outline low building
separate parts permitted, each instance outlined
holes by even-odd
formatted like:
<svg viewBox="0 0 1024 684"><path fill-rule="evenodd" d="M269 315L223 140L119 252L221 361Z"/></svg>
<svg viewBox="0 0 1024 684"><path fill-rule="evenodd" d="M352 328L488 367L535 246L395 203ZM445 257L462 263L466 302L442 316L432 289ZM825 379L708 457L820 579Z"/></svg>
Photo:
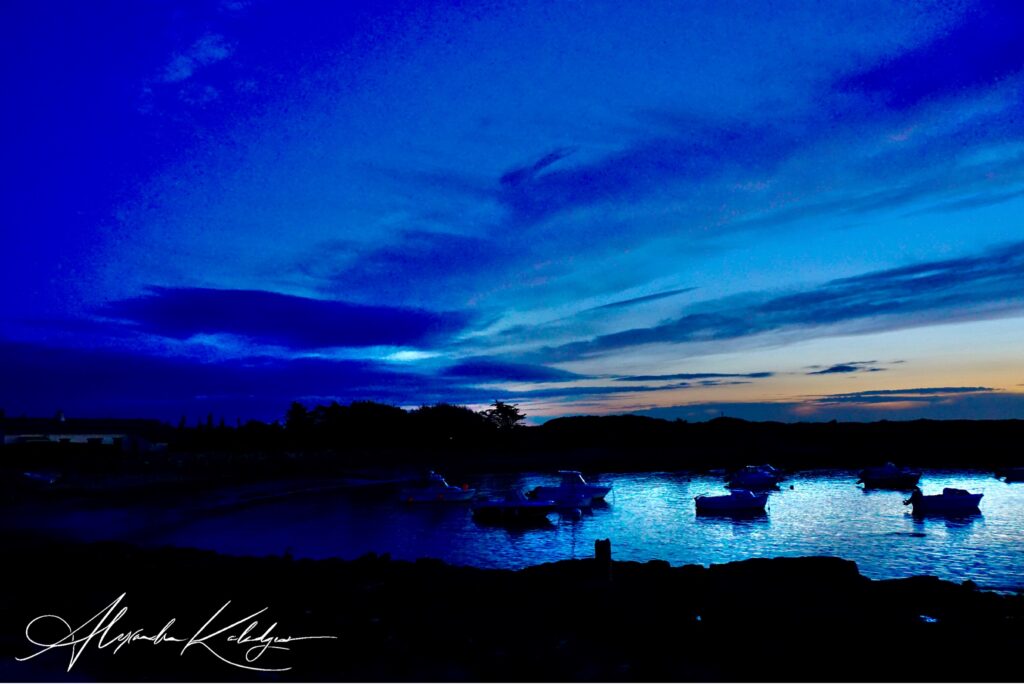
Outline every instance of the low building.
<svg viewBox="0 0 1024 684"><path fill-rule="evenodd" d="M112 447L127 452L143 452L166 447L170 427L158 420L146 419L109 419L67 418L60 412L53 418L0 418L0 443L5 446L28 445L87 445Z"/></svg>

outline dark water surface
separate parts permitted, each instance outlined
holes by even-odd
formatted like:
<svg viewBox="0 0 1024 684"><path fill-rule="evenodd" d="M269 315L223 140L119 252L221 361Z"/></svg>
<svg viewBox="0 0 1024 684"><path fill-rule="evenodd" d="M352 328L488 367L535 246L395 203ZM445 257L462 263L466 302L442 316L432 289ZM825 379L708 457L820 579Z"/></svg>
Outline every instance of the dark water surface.
<svg viewBox="0 0 1024 684"><path fill-rule="evenodd" d="M833 555L856 561L862 573L876 579L928 574L955 581L970 579L987 588L1009 590L1024 588L1024 484L1004 484L988 474L928 470L921 482L926 495L950 486L984 493L980 515L961 519L913 518L902 504L906 492L864 491L855 485L856 474L829 470L792 475L770 498L767 515L750 520L696 517L692 497L702 493L724 493L721 477L660 473L614 474L600 479L615 486L605 505L574 519L552 515L550 526L515 531L476 523L466 505L402 504L394 490L374 487L305 494L241 506L217 507L232 493L218 492L218 499L142 505L121 508L65 502L54 507L37 505L4 512L4 525L57 531L77 539L122 539L144 544L194 547L241 555L291 554L311 558L354 558L371 551L405 559L435 557L451 563L496 568L516 568L539 563L592 555L594 539L611 538L614 558L621 560L665 559L674 565L720 563L753 557ZM554 483L558 478L544 473L519 476L489 476L470 483L486 494L496 494L510 487Z"/></svg>

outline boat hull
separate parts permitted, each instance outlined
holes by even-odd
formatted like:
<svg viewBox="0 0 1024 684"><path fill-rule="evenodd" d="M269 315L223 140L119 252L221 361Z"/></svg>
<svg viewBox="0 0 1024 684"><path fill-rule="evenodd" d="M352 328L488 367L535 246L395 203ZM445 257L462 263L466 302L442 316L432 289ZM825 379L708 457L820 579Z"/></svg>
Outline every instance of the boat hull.
<svg viewBox="0 0 1024 684"><path fill-rule="evenodd" d="M775 477L769 476L747 476L745 475L732 478L728 481L726 486L731 489L761 490L759 491L778 489L778 481Z"/></svg>
<svg viewBox="0 0 1024 684"><path fill-rule="evenodd" d="M745 496L738 494L719 496L699 496L695 498L696 510L698 514L755 514L764 512L768 497L768 493L756 494L749 493Z"/></svg>
<svg viewBox="0 0 1024 684"><path fill-rule="evenodd" d="M468 489L464 490L455 487L443 490L419 490L411 489L403 490L400 495L402 501L409 503L462 503L471 501L474 497L476 493L476 489Z"/></svg>
<svg viewBox="0 0 1024 684"><path fill-rule="evenodd" d="M507 505L501 502L486 504L475 505L472 510L474 519L484 522L515 524L535 523L546 521L548 515L556 511L558 507L554 502L534 505L523 504Z"/></svg>
<svg viewBox="0 0 1024 684"><path fill-rule="evenodd" d="M567 488L559 486L537 486L531 493L531 497L544 500L553 500L559 502L570 502L580 500L603 501L611 490L610 486L588 484Z"/></svg>
<svg viewBox="0 0 1024 684"><path fill-rule="evenodd" d="M969 495L951 496L941 495L923 496L911 501L914 516L927 515L965 515L976 514L980 512L980 504L983 494L967 494Z"/></svg>
<svg viewBox="0 0 1024 684"><path fill-rule="evenodd" d="M726 481L727 488L754 491L762 491L778 489L778 483L783 479L781 472L767 464L760 466L748 466L732 473L727 476Z"/></svg>
<svg viewBox="0 0 1024 684"><path fill-rule="evenodd" d="M867 475L862 476L858 482L863 483L865 489L894 489L898 490L907 489L911 489L919 483L921 476L919 473L907 473L897 475L879 476L875 477Z"/></svg>

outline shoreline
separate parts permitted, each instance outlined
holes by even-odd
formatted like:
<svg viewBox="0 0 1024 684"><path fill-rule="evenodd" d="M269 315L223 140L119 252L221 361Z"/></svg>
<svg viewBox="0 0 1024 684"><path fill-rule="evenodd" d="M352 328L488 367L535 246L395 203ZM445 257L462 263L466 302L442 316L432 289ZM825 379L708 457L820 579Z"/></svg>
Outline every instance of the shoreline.
<svg viewBox="0 0 1024 684"><path fill-rule="evenodd" d="M269 472L236 473L211 475L184 472L156 471L139 476L118 471L81 473L73 468L59 471L60 479L53 484L41 485L27 481L23 474L27 468L0 466L0 491L11 497L26 496L105 498L118 497L127 501L134 497L146 498L154 495L186 493L211 493L237 487L270 488L269 497L295 495L322 490L348 490L366 487L392 487L420 480L424 470L441 468L451 479L477 478L488 475L535 474L554 476L562 467L555 461L546 465L528 464L521 468L486 468L488 464L456 465L449 468L440 466L396 466L368 471L363 468L338 468L325 472L296 472L285 475ZM730 469L722 466L663 468L621 463L616 467L583 469L584 474L665 474L677 476L722 475ZM975 463L958 465L942 464L917 464L912 467L924 472L963 472L990 476L998 482L995 468ZM856 478L859 466L819 464L780 468L789 476L825 472L844 473Z"/></svg>
<svg viewBox="0 0 1024 684"><path fill-rule="evenodd" d="M274 424L251 423L236 427L175 428L157 421L122 426L140 438L99 444L53 441L71 427L54 425L45 419L0 419L0 434L7 427L9 442L1 448L6 469L80 472L84 475L113 475L157 482L184 479L200 485L240 476L259 480L295 477L336 477L348 473L431 469L464 474L572 469L588 472L705 471L767 462L789 471L813 468L861 468L890 461L911 467L995 469L1022 465L1019 446L1024 436L1024 420L946 420L804 423L753 422L724 417L696 423L627 415L565 417L501 432L478 425L479 415L453 408L471 422L449 424L439 417L420 420L396 407L376 406L383 411L341 424L300 429ZM17 427L27 421L33 432L56 431L46 439L21 440L29 426Z"/></svg>
<svg viewBox="0 0 1024 684"><path fill-rule="evenodd" d="M22 667L12 657L25 655L25 623L42 612L86 619L125 591L132 623L163 624L170 615L187 624L229 599L241 608L269 608L274 620L294 633L336 635L338 640L294 645L292 670L274 677L282 680L405 681L675 680L680 681L876 681L913 680L1011 681L1020 677L1009 656L1024 640L1024 595L999 594L926 576L875 581L862 576L853 562L831 557L753 559L711 566L671 566L666 562L567 560L514 570L492 570L449 565L437 560L400 561L371 554L355 560L303 560L277 556L241 557L183 548L142 548L119 542L67 543L20 535L4 535L14 590L2 598L4 622L0 645L5 660L0 679L66 679L66 657L50 652ZM120 653L89 652L71 674L104 680L250 680L267 676L232 667L197 652L179 656L166 650L134 644ZM888 669L873 661L872 652L892 663Z"/></svg>

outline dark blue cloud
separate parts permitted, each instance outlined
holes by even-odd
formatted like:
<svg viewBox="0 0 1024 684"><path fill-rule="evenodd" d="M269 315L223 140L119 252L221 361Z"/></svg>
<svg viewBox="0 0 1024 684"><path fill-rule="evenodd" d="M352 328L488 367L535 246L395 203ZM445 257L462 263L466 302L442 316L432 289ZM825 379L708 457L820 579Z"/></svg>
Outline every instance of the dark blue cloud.
<svg viewBox="0 0 1024 684"><path fill-rule="evenodd" d="M817 398L814 402L825 404L850 403L887 403L901 400L915 400L946 397L950 395L992 392L994 388L976 386L978 387L938 387L880 390L869 390L850 393L835 394Z"/></svg>
<svg viewBox="0 0 1024 684"><path fill-rule="evenodd" d="M407 405L445 401L467 403L491 401L491 391L483 392L458 381L409 372L402 368L369 361L314 358L286 359L259 357L204 362L192 358L155 356L136 352L113 350L60 348L0 341L0 407L9 414L52 415L57 408L78 416L139 416L176 420L180 415L203 416L212 411L232 417L276 419L293 399L353 401L370 400Z"/></svg>
<svg viewBox="0 0 1024 684"><path fill-rule="evenodd" d="M771 377L775 374L771 372L755 372L753 373L738 374L732 373L683 373L656 375L644 375L622 376L615 379L627 382L647 382L654 381L687 380L713 379L726 378L766 378Z"/></svg>
<svg viewBox="0 0 1024 684"><path fill-rule="evenodd" d="M747 305L722 302L723 309L690 314L653 327L632 329L544 350L548 359L569 359L592 355L632 346L664 342L675 343L733 339L779 330L801 328L811 335L815 329L835 324L858 323L871 329L896 329L913 325L936 324L949 320L951 312L970 310L972 316L997 316L1020 311L1024 306L1024 242L1019 242L967 257L929 262L830 281L817 288L782 296L759 298Z"/></svg>
<svg viewBox="0 0 1024 684"><path fill-rule="evenodd" d="M807 375L846 374L844 373L869 372L879 372L887 370L881 367L875 366L876 361L853 361L834 365L821 369L808 372Z"/></svg>
<svg viewBox="0 0 1024 684"><path fill-rule="evenodd" d="M569 401L581 397L608 397L625 394L653 392L675 389L683 389L691 387L690 383L682 382L666 386L634 385L577 386L571 386L518 391L506 393L510 399L521 401L544 399L558 399Z"/></svg>
<svg viewBox="0 0 1024 684"><path fill-rule="evenodd" d="M487 382L509 381L518 382L563 382L587 377L578 374L556 368L540 365L507 362L489 357L476 357L464 360L443 370L442 375L448 377Z"/></svg>
<svg viewBox="0 0 1024 684"><path fill-rule="evenodd" d="M918 396L914 401L897 406L880 406L875 403L846 403L823 404L796 402L744 402L698 403L649 409L637 412L642 415L671 420L705 421L724 416L754 421L796 422L801 421L818 422L834 420L847 421L908 420L930 419L935 420L965 419L970 420L995 420L1016 419L1024 414L1024 394L979 391L929 396ZM890 398L885 404L898 401Z"/></svg>
<svg viewBox="0 0 1024 684"><path fill-rule="evenodd" d="M868 69L847 75L837 83L837 88L862 92L879 98L890 108L903 109L916 106L925 101L992 85L1024 68L1024 51L1020 48L1024 35L1024 6L1011 0L1006 2L982 2L971 8L959 25L929 41Z"/></svg>
<svg viewBox="0 0 1024 684"><path fill-rule="evenodd" d="M348 402L370 400L401 405L416 405L444 402L464 404L487 404L497 398L508 400L559 399L655 391L667 388L642 385L567 387L512 391L478 386L504 381L552 381L578 377L565 372L485 360L468 361L460 370L435 375L408 371L405 367L364 360L252 357L204 362L193 358L158 356L138 352L108 349L77 349L0 341L0 407L10 415L51 415L58 409L77 416L136 416L176 420L182 415L205 417L210 412L231 417L271 420L280 417L292 400ZM666 389L685 388L689 383L679 383Z"/></svg>
<svg viewBox="0 0 1024 684"><path fill-rule="evenodd" d="M503 174L500 179L501 184L507 186L517 186L534 178L542 171L546 168L555 164L571 154L573 150L569 148L558 148L544 155L539 159L531 164L510 170Z"/></svg>
<svg viewBox="0 0 1024 684"><path fill-rule="evenodd" d="M405 230L393 236L388 243L364 247L350 242L318 244L311 254L293 266L303 275L313 278L319 290L327 294L342 296L346 293L361 293L379 301L411 301L434 302L448 298L451 293L464 293L472 291L482 279L505 270L511 260L517 257L515 245L472 235L460 235L422 230Z"/></svg>
<svg viewBox="0 0 1024 684"><path fill-rule="evenodd" d="M154 287L144 296L109 303L100 312L105 316L126 322L143 332L179 339L186 339L194 335L223 333L242 336L261 343L303 349L388 345L403 346L428 346L445 340L468 324L467 315L454 312L440 313L411 308L365 305L339 301L313 299L263 291Z"/></svg>
<svg viewBox="0 0 1024 684"><path fill-rule="evenodd" d="M634 412L639 415L670 420L678 419L695 422L700 422L722 417L739 418L752 421L769 421L792 422L800 419L795 411L801 404L792 402L768 403L764 402L707 402L654 408Z"/></svg>
<svg viewBox="0 0 1024 684"><path fill-rule="evenodd" d="M729 380L703 380L699 382L699 384L706 387L751 384L751 381Z"/></svg>
<svg viewBox="0 0 1024 684"><path fill-rule="evenodd" d="M670 297L692 291L697 287L686 287L657 293L614 302L594 307L587 310L590 311L618 308L622 308Z"/></svg>
<svg viewBox="0 0 1024 684"><path fill-rule="evenodd" d="M705 183L730 171L756 173L772 170L800 145L799 135L776 127L707 120L702 127L692 127L669 136L651 137L598 160L552 170L545 170L553 161L544 162L552 156L548 154L527 173L520 167L503 174L498 199L511 213L515 222L534 222L569 209L612 201L635 199L664 188L666 184L682 181ZM515 182L507 183L510 173Z"/></svg>

